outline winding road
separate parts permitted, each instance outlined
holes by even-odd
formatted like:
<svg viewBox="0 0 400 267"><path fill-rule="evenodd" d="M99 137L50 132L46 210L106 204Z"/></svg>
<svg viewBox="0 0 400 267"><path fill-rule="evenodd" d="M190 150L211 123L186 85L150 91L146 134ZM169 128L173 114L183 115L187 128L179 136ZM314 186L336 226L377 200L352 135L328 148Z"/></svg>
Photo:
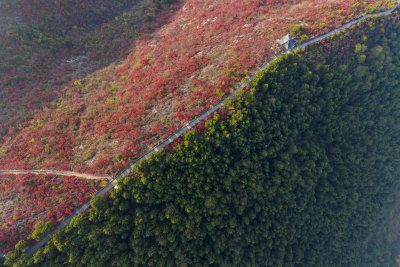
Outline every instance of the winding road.
<svg viewBox="0 0 400 267"><path fill-rule="evenodd" d="M159 144L142 156L130 163L128 167L116 176L104 187L94 194L92 198L96 196L101 196L105 194L117 185L117 181L121 178L125 177L132 172L134 165L149 157L150 155L159 151L184 134L185 132L190 130L200 122L219 109L224 106L224 102L227 98L231 98L248 85L256 76L257 72L265 70L271 62L275 60L280 56L287 53L291 53L298 49L304 48L310 45L318 42L329 37L362 21L373 16L382 16L391 14L400 4L400 0L398 0L395 6L391 9L386 11L369 14L352 21L341 26L323 35L317 37L297 46L292 49L284 51L275 55L259 68L254 74L247 78L247 80L242 83L231 93L213 107L209 109L200 115ZM75 209L73 213L58 224L52 232L47 235L41 240L26 250L27 255L35 252L49 241L54 231L60 230L70 222L73 218L87 210L90 206L90 199L77 209ZM0 254L3 258L5 256Z"/></svg>

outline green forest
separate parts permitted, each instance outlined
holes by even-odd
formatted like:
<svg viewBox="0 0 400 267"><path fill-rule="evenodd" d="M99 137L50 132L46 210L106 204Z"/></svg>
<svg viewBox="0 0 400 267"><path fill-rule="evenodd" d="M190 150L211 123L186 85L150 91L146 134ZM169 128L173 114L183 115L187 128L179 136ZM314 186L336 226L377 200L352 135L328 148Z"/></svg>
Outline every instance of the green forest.
<svg viewBox="0 0 400 267"><path fill-rule="evenodd" d="M375 18L306 50L282 56L256 77L249 88L225 105L234 107L234 111L221 111L196 129L186 134L179 143L152 156L135 167L135 173L119 181L118 187L107 196L93 199L91 211L77 217L64 229L55 233L49 243L33 255L25 255L26 241L20 241L13 252L7 255L6 266L58 266L67 264L74 266L394 266L400 249L399 245L382 246L386 239L380 235L380 242L375 242L372 234L384 222L399 187L400 119L400 23L396 17L386 18Z"/></svg>

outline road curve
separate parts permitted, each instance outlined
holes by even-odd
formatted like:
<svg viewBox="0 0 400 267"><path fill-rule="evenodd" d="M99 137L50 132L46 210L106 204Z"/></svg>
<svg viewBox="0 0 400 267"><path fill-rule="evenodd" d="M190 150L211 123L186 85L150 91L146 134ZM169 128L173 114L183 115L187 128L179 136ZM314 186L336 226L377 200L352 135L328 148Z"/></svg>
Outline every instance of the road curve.
<svg viewBox="0 0 400 267"><path fill-rule="evenodd" d="M129 164L127 168L125 169L111 180L108 185L99 190L92 198L96 196L101 196L116 186L117 182L120 178L125 177L133 170L133 166L143 160L149 157L150 155L159 151L171 143L176 139L191 129L201 121L216 111L224 105L224 101L228 98L231 98L248 85L255 76L257 72L265 70L269 64L275 60L280 56L287 53L291 53L298 49L304 48L312 44L327 38L364 20L373 16L382 15L390 15L400 4L400 0L398 0L396 4L392 9L385 11L366 15L343 25L325 34L310 40L292 49L279 53L274 56L264 64L252 75L245 81L235 88L235 90L214 106L203 113L163 141L145 154ZM69 223L73 218L87 210L90 206L90 200L89 200L77 209L69 216L59 223L52 232L47 235L41 240L26 250L26 254L32 254L49 241L54 231L61 229Z"/></svg>
<svg viewBox="0 0 400 267"><path fill-rule="evenodd" d="M0 175L13 174L17 175L20 174L33 174L37 175L41 174L45 175L47 174L63 176L67 176L76 177L93 180L111 180L112 178L111 176L107 175L96 175L90 174L80 173L69 171L46 170L45 170L0 170Z"/></svg>

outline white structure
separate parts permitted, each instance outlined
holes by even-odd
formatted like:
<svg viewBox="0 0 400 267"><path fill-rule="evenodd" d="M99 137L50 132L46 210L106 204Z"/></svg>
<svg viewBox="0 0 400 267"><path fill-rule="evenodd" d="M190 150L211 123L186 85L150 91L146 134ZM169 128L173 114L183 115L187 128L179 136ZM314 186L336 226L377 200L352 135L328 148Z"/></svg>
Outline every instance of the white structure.
<svg viewBox="0 0 400 267"><path fill-rule="evenodd" d="M288 34L284 36L280 39L277 39L278 44L286 48L287 50L290 49L294 48L295 44L295 39L294 39Z"/></svg>

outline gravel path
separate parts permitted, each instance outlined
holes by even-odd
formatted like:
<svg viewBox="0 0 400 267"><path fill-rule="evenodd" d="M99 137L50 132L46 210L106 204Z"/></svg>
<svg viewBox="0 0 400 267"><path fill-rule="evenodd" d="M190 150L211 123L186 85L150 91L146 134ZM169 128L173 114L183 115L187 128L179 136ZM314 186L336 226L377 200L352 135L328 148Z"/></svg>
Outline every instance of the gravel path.
<svg viewBox="0 0 400 267"><path fill-rule="evenodd" d="M11 174L16 174L14 175L23 174L33 174L37 175L42 174L44 175L49 174L54 175L65 176L78 177L93 180L111 180L112 178L111 176L107 175L97 175L80 173L69 171L46 170L45 170L0 170L0 175Z"/></svg>

